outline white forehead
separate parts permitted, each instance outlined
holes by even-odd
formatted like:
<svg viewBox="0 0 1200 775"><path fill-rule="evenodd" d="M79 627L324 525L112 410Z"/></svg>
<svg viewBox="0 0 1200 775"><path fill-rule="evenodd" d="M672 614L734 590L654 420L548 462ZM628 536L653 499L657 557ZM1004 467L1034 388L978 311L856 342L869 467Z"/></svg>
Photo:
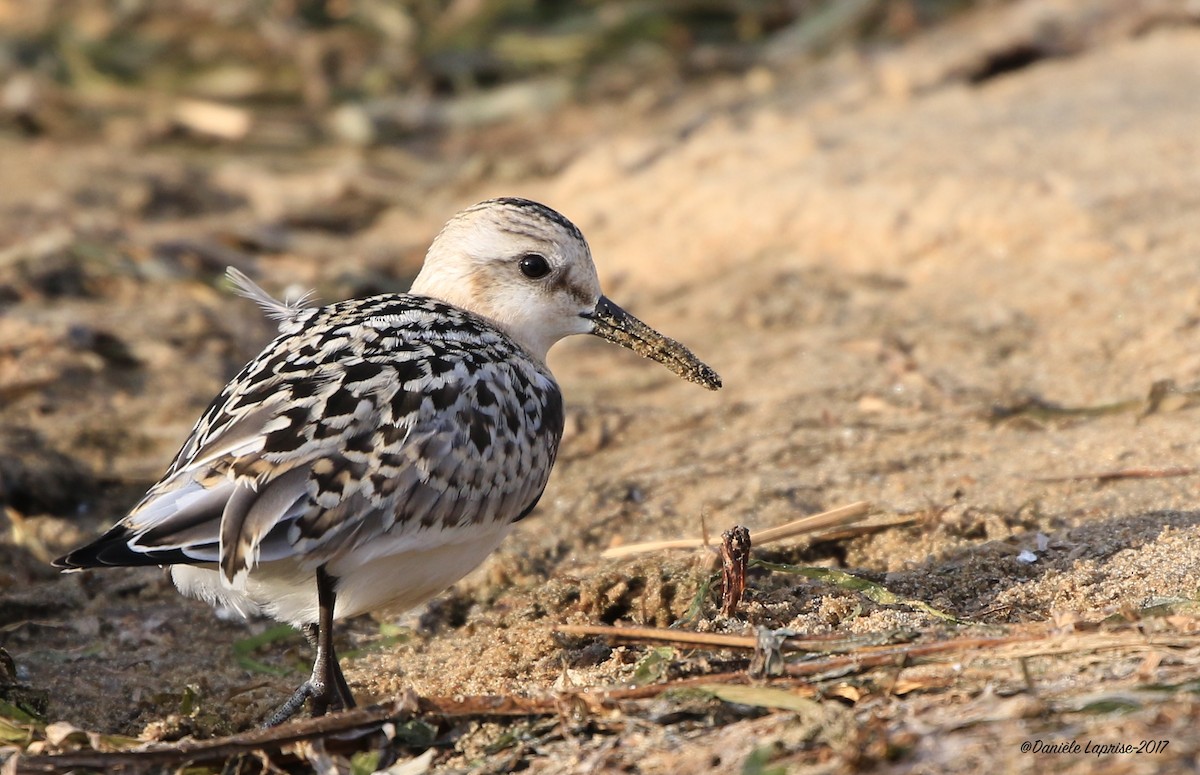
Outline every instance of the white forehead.
<svg viewBox="0 0 1200 775"><path fill-rule="evenodd" d="M508 258L525 251L538 252L549 258L558 257L567 260L590 260L590 250L584 237L578 228L561 214L541 204L524 199L506 198L482 202L459 213L447 223L436 241L452 245L443 245L475 258Z"/></svg>
<svg viewBox="0 0 1200 775"><path fill-rule="evenodd" d="M563 216L544 205L521 199L497 199L480 203L452 217L432 244L423 267L413 284L411 292L433 297L486 317L519 342L534 356L543 360L549 347L564 336L590 332L592 325L589 315L602 294L588 245L578 228ZM533 253L545 257L551 272L534 277L526 276L521 268L523 258Z"/></svg>

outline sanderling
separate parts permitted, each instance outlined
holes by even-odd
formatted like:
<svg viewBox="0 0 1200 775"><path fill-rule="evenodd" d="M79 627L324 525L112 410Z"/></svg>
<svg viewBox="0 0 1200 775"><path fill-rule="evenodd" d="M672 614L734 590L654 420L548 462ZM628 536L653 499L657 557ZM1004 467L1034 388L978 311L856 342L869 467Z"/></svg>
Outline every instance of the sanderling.
<svg viewBox="0 0 1200 775"><path fill-rule="evenodd" d="M570 334L594 334L660 362L680 376L714 390L722 386L718 375L682 345L650 328L602 296L589 248L581 232L560 213L527 199L503 198L483 202L455 215L435 238L409 294L388 294L316 307L277 301L235 269L228 273L239 290L279 321L280 334L223 389L197 423L165 475L125 517L99 539L54 561L59 568L168 564L179 591L243 613L268 615L301 629L316 650L312 674L266 723L280 724L309 702L313 715L355 704L333 649L333 621L368 611L411 608L439 593L477 566L536 505L547 483L564 427L560 389L544 362L550 346Z"/></svg>

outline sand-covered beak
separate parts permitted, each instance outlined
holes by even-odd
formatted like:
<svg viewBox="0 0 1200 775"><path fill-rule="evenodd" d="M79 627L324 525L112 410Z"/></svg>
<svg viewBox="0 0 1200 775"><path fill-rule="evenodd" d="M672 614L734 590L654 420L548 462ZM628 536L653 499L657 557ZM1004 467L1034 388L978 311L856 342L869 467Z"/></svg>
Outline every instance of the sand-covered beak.
<svg viewBox="0 0 1200 775"><path fill-rule="evenodd" d="M701 361L685 346L648 326L602 295L589 316L594 322L593 334L629 349L640 355L660 362L680 377L715 391L722 387L721 379L712 368Z"/></svg>

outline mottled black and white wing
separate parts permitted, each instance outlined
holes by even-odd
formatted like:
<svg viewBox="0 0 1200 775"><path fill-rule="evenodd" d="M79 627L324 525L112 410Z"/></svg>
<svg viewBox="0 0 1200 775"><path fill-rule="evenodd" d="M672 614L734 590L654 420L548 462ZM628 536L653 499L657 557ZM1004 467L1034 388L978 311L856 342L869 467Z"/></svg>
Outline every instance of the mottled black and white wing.
<svg viewBox="0 0 1200 775"><path fill-rule="evenodd" d="M291 558L312 569L348 551L368 551L373 557L402 552L418 544L454 542L458 529L485 522L509 523L527 514L545 487L562 432L562 399L550 374L487 322L450 306L419 297L392 295L299 311L303 325L293 323L225 388L198 423L165 476L121 522L97 541L63 558L63 566L218 563L226 582L239 587L255 564Z"/></svg>

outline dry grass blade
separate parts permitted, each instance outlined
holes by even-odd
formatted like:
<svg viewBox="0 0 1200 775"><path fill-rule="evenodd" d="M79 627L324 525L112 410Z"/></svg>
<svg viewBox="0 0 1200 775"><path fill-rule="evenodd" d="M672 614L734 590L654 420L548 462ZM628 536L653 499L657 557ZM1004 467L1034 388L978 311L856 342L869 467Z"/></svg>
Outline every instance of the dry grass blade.
<svg viewBox="0 0 1200 775"><path fill-rule="evenodd" d="M1094 479L1100 482L1113 481L1123 479L1142 479L1165 478L1191 476L1200 473L1200 468L1192 467L1147 468L1138 467L1071 475L1032 477L1030 481L1044 482L1048 483L1082 481Z"/></svg>
<svg viewBox="0 0 1200 775"><path fill-rule="evenodd" d="M963 638L925 643L856 647L851 653L790 663L785 668L784 674L791 677L801 677L848 670L859 670L900 663L912 664L919 660L943 654L1004 649L1010 647L1024 649L1015 653L995 653L996 657L1009 658L1025 655L1048 655L1062 652L1061 647L1047 642L1060 640L1054 636L1036 633L988 638ZM676 643L684 645L753 650L757 645L756 637L698 633L652 628L569 625L556 628L558 632L581 635L597 635L623 640L641 640ZM821 641L811 639L789 638L782 645L783 650L829 651L846 650L847 639ZM1083 643L1075 644L1082 650L1117 647L1112 642ZM711 682L725 679L724 675L695 678ZM1126 646L1138 645L1133 635L1120 642ZM615 697L614 692L607 692L604 696ZM745 677L745 672L729 674Z"/></svg>
<svg viewBox="0 0 1200 775"><path fill-rule="evenodd" d="M877 518L868 523L849 525L843 528L822 531L811 536L811 542L842 541L916 523L922 518L918 515L907 515L885 518Z"/></svg>
<svg viewBox="0 0 1200 775"><path fill-rule="evenodd" d="M809 516L778 527L752 532L750 538L752 545L757 546L802 535L810 534L837 528L844 528L859 521L870 513L872 506L868 501L859 501L814 515Z"/></svg>
<svg viewBox="0 0 1200 775"><path fill-rule="evenodd" d="M646 627L620 627L605 625L559 625L554 630L562 634L584 636L592 635L628 642L667 643L685 647L706 647L720 649L754 650L758 647L758 637L751 635L738 635L715 633L694 632L683 630ZM854 636L830 635L826 636L794 636L786 638L780 647L785 651L842 652L878 646L881 636Z"/></svg>
<svg viewBox="0 0 1200 775"><path fill-rule="evenodd" d="M862 519L871 511L871 503L860 501L821 513L808 516L780 526L750 533L751 544L756 546L797 536L813 534L824 530L847 527ZM690 549L701 548L708 545L708 541L702 537L649 542L613 547L600 554L605 558L616 558L669 549Z"/></svg>
<svg viewBox="0 0 1200 775"><path fill-rule="evenodd" d="M707 684L700 687L721 701L771 709L777 709L810 714L819 715L821 711L821 704L799 692L789 691L780 687L752 686L733 684Z"/></svg>
<svg viewBox="0 0 1200 775"><path fill-rule="evenodd" d="M670 643L688 646L705 646L713 648L755 649L756 639L752 636L746 636L712 633L704 633L645 627L616 627L604 625L561 625L554 628L556 632L569 635L592 635L630 641L643 641Z"/></svg>
<svg viewBox="0 0 1200 775"><path fill-rule="evenodd" d="M1120 651L1135 653L1165 649L1188 650L1197 648L1196 635L1189 633L1158 633L1149 635L1131 626L1128 630L1117 632L1099 632L1060 634L1037 639L1026 639L996 650L991 656L1004 659L1025 659L1037 657L1053 657L1093 652Z"/></svg>

